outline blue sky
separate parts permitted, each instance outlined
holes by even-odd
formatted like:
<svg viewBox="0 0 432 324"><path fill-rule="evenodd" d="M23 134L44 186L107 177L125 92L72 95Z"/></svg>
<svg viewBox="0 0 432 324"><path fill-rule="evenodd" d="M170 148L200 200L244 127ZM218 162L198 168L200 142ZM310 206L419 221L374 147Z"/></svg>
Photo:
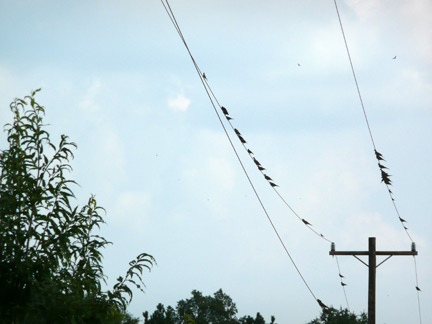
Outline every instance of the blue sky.
<svg viewBox="0 0 432 324"><path fill-rule="evenodd" d="M129 309L137 316L144 310L152 311L159 302L171 306L197 289L208 295L221 288L235 300L240 315L262 313L267 319L274 314L278 323L306 323L321 311L299 278L268 223L226 139L185 49L159 1L42 1L0 0L0 113L2 125L12 118L7 107L13 98L23 96L42 86L38 101L48 109L46 118L52 135L68 134L78 145L72 177L82 186L75 189L80 203L93 193L107 212L107 224L102 233L115 244L106 249L104 263L111 284L127 267L127 263L141 252L151 253L159 264L145 277L146 295L137 293ZM332 239L340 250L366 250L368 236L376 236L379 250L410 250L410 242L400 226L380 177L348 62L333 1L219 1L173 0L171 4L191 49L221 103L228 108L234 122L293 208L319 231ZM394 185L392 189L400 211L419 249L418 265L424 323L431 322L432 260L431 146L432 98L432 1L347 0L338 2L350 49L378 150L385 156ZM334 260L328 255L329 245L307 230L278 199L243 150L239 154L289 250L316 295L329 305L347 307ZM394 257L378 268L377 276L377 323L418 323L413 260L407 257ZM339 257L351 310L358 312L367 309L367 268L353 258ZM5 147L4 135L0 142Z"/></svg>

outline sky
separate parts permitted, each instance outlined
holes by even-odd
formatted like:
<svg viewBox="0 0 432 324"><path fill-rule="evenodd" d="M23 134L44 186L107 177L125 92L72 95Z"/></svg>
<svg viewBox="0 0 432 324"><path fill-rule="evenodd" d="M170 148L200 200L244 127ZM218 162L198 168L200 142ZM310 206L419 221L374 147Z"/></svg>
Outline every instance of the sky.
<svg viewBox="0 0 432 324"><path fill-rule="evenodd" d="M286 255L259 204L222 129L193 66L160 1L112 0L43 1L0 0L0 122L5 125L12 117L8 108L11 101L41 87L36 100L47 109L45 121L54 140L66 133L77 144L71 177L81 185L73 189L80 205L93 193L107 212L102 234L114 244L104 250L104 265L110 287L127 269L129 261L143 251L154 256L158 265L144 275L146 294L136 291L129 310L138 317L145 310L152 312L158 303L175 306L178 300L188 298L194 288L209 296L221 288L236 302L240 316L261 313L268 321L273 314L279 324L303 324L319 315L320 309ZM401 226L380 175L354 83L333 1L172 0L171 5L191 50L221 104L225 106L248 144L293 209L333 242L338 250L367 250L368 237L376 237L378 250L411 250L411 242ZM430 0L338 0L341 17L377 149L383 154L392 180L395 200L419 252L417 262L423 323L432 323L432 234L432 146L432 25ZM242 148L232 129L227 129L264 204L289 251L315 295L328 305L347 308L334 257L329 256L330 244L309 231L279 199ZM413 257L392 257L377 269L377 323L419 323L419 318ZM357 313L367 310L367 268L351 256L338 257L351 310ZM6 148L5 133L0 140L1 149Z"/></svg>

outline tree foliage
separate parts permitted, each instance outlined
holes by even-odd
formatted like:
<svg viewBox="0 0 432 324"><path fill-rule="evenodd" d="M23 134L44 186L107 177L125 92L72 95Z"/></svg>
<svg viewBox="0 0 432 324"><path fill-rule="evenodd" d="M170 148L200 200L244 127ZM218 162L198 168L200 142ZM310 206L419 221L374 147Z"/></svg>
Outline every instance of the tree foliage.
<svg viewBox="0 0 432 324"><path fill-rule="evenodd" d="M13 122L4 126L9 147L0 152L0 316L6 323L119 323L132 297L131 285L141 289L145 284L141 281L143 269L150 269L155 261L152 256L144 253L131 262L125 276L119 278L111 291L103 292L101 286L105 279L102 264L102 249L111 243L95 233L104 222L103 217L104 209L97 204L94 196L90 197L85 205L81 207L73 204L74 194L71 187L76 183L67 177L71 169L70 163L76 144L70 141L67 136L62 135L57 145L52 142L43 122L45 111L35 100L37 89L23 99L15 99L10 106L13 116Z"/></svg>
<svg viewBox="0 0 432 324"><path fill-rule="evenodd" d="M236 306L232 299L220 289L211 296L205 296L200 292L194 289L191 293L193 297L178 301L175 309L169 305L166 309L163 304L158 304L155 311L150 316L148 312L143 313L145 324L181 324L194 322L198 324L267 324L260 313L256 313L256 317L246 316L239 318L236 316L238 311ZM275 319L273 315L271 318L271 324L275 324Z"/></svg>
<svg viewBox="0 0 432 324"><path fill-rule="evenodd" d="M367 316L364 312L359 315L354 314L356 313L351 312L347 309L342 309L342 308L338 310L330 306L327 311L321 313L320 317L317 318L306 324L367 324L368 320Z"/></svg>

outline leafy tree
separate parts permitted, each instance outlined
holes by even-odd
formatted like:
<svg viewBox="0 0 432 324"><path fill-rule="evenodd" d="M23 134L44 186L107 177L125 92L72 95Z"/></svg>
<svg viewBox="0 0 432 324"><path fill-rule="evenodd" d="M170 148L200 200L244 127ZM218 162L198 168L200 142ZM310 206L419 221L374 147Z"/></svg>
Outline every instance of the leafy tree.
<svg viewBox="0 0 432 324"><path fill-rule="evenodd" d="M338 310L330 306L327 311L321 313L320 317L317 318L306 324L367 324L368 321L367 316L364 312L359 315L354 314L356 313L351 312L347 309L342 309Z"/></svg>
<svg viewBox="0 0 432 324"><path fill-rule="evenodd" d="M265 324L265 321L261 314L258 312L256 315L255 320L253 317L249 316L245 316L239 319L239 323L242 324ZM273 324L275 320L275 316L271 316L271 324Z"/></svg>
<svg viewBox="0 0 432 324"><path fill-rule="evenodd" d="M39 89L22 99L15 99L10 106L13 116L13 123L5 125L9 148L0 151L0 315L3 323L119 323L123 321L133 323L133 318L125 314L126 307L133 295L130 285L142 290L142 271L146 269L150 270L155 260L151 255L143 253L129 264L130 268L123 277L119 277L112 290L105 292L100 288L105 279L102 266L102 249L111 243L94 232L104 223L102 215L104 211L96 202L94 196L90 197L85 205L81 207L73 204L74 194L71 187L76 183L66 176L71 169L69 162L73 157L72 150L77 146L63 134L57 146L52 142L43 122L44 108L35 101L35 96Z"/></svg>
<svg viewBox="0 0 432 324"><path fill-rule="evenodd" d="M221 289L214 293L214 297L208 296L203 296L201 292L194 290L192 292L192 297L188 299L179 301L177 305L177 310L178 314L188 313L200 324L209 324L213 323L224 324L233 324L237 322L235 316L237 312L236 306L230 297L225 295Z"/></svg>
<svg viewBox="0 0 432 324"><path fill-rule="evenodd" d="M177 321L177 314L176 314L174 309L170 306L168 306L166 310L164 306L164 305L160 303L156 306L156 309L150 317L150 319L147 311L143 313L144 319L144 323L153 324L175 324Z"/></svg>
<svg viewBox="0 0 432 324"><path fill-rule="evenodd" d="M196 290L191 291L192 297L187 299L178 301L175 311L170 305L166 309L162 304L158 304L155 311L150 317L147 311L143 313L145 324L178 324L191 323L191 320L198 324L265 324L265 320L259 312L256 317L246 316L239 319L236 316L238 311L236 306L232 299L220 289L211 296L205 296L200 292ZM274 324L275 320L274 315L271 318L271 324Z"/></svg>

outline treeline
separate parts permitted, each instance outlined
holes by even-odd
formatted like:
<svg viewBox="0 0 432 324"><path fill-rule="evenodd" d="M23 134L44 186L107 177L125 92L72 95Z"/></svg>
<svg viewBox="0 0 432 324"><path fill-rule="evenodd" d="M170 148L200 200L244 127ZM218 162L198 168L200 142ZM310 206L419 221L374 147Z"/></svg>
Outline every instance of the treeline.
<svg viewBox="0 0 432 324"><path fill-rule="evenodd" d="M212 295L214 296L205 296L200 292L196 290L191 291L192 297L178 301L176 307L169 306L165 307L161 302L150 315L147 311L143 313L145 324L181 324L188 320L192 321L198 324L267 324L265 323L275 324L275 317L271 316L270 321L266 322L262 315L258 312L254 317L248 315L237 318L238 311L236 305L231 298L220 289Z"/></svg>

